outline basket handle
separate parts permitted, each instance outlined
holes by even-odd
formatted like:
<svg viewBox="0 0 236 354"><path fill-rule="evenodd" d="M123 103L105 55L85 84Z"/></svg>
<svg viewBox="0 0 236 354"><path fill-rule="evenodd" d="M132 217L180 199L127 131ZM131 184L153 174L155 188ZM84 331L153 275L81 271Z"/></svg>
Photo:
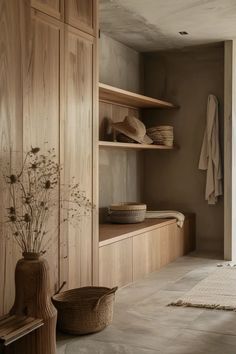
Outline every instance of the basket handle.
<svg viewBox="0 0 236 354"><path fill-rule="evenodd" d="M60 293L60 292L66 284L66 282L65 280L59 288L54 295L54 296Z"/></svg>
<svg viewBox="0 0 236 354"><path fill-rule="evenodd" d="M118 287L113 287L115 288L110 289L99 298L96 303L93 309L95 311L97 310L101 302L107 295L114 294L118 289Z"/></svg>

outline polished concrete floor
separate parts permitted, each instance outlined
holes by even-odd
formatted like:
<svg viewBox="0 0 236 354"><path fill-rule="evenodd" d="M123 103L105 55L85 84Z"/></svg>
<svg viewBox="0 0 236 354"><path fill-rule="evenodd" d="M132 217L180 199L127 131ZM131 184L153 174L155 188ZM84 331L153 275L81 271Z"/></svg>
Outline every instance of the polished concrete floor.
<svg viewBox="0 0 236 354"><path fill-rule="evenodd" d="M115 312L113 324L102 332L92 335L80 337L72 337L60 335L58 339L58 354L152 354L156 353L167 354L236 354L236 312L211 310L193 308L167 307L167 304L184 294L216 268L218 260L196 256L180 258L159 271L129 286L118 291L116 298Z"/></svg>

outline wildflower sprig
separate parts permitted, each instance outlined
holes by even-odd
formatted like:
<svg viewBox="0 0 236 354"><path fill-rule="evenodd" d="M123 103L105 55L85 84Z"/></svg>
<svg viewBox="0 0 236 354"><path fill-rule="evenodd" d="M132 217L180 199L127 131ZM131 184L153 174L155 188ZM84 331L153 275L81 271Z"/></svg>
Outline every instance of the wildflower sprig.
<svg viewBox="0 0 236 354"><path fill-rule="evenodd" d="M50 222L58 208L64 209L63 213L66 215L61 222L69 222L75 220L79 221L81 216L90 213L93 206L83 191L81 191L78 183L73 179L72 183L65 188L60 182L60 177L62 168L58 163L56 158L55 149L49 149L46 154L42 154L39 147L33 147L26 153L22 167L18 172L15 171L8 175L4 175L5 181L9 189L10 195L10 204L6 209L6 221L10 228L11 233L23 252L31 252L44 253L49 241L47 235L51 233Z"/></svg>

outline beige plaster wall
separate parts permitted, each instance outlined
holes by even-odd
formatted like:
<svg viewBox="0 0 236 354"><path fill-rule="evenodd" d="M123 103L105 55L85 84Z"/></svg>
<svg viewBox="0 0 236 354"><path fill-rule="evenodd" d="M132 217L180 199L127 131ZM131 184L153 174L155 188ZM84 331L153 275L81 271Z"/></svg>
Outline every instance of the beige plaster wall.
<svg viewBox="0 0 236 354"><path fill-rule="evenodd" d="M223 156L223 134L224 68L224 46L216 46L191 48L187 50L161 52L157 54L146 54L144 66L145 84L145 94L155 97L169 99L179 104L181 109L173 111L147 111L145 114L147 125L153 126L161 124L169 124L174 125L176 143L180 144L180 149L176 151L156 152L145 152L144 189L146 200L150 207L160 209L173 209L196 213L197 221L197 248L201 250L207 250L223 252L223 209L224 207L222 197L216 206L209 206L204 198L206 173L197 169L206 120L206 105L208 94L212 93L218 97L220 104L220 130L221 150Z"/></svg>
<svg viewBox="0 0 236 354"><path fill-rule="evenodd" d="M113 203L133 201L141 201L142 187L142 170L143 164L142 159L142 155L134 151L128 151L117 149L104 149L100 149L99 160L99 188L100 220L101 222L106 220L107 207ZM108 84L117 87L135 92L142 92L142 58L141 54L112 39L101 33L99 45L100 57L100 82ZM126 109L117 111L117 115L114 111L110 116L106 113L106 118L112 118L112 115L115 114L116 121L125 119L125 113L121 114Z"/></svg>
<svg viewBox="0 0 236 354"><path fill-rule="evenodd" d="M143 83L143 70L142 55L134 50L111 38L101 32L99 42L99 60L100 82L123 89L125 89L133 92L142 93Z"/></svg>

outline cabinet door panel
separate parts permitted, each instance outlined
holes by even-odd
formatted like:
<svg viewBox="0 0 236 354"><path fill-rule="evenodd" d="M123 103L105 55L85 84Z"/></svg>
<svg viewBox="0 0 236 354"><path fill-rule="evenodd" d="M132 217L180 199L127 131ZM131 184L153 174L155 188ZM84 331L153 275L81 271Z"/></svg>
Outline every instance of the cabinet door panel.
<svg viewBox="0 0 236 354"><path fill-rule="evenodd" d="M2 174L8 172L8 163L10 168L20 168L22 160L23 101L22 86L23 82L22 73L22 52L23 46L22 39L26 30L27 20L30 16L30 6L27 1L1 0L0 3L0 105L0 167L0 195L1 199L0 208L0 304L0 316L7 313L12 305L14 300L14 274L16 262L21 256L20 252L6 224L1 222L6 219L6 209L9 205L9 193Z"/></svg>
<svg viewBox="0 0 236 354"><path fill-rule="evenodd" d="M38 10L58 19L63 20L64 16L64 0L31 0L31 6Z"/></svg>
<svg viewBox="0 0 236 354"><path fill-rule="evenodd" d="M60 90L60 54L63 44L63 31L62 24L56 20L33 9L31 13L30 36L28 43L28 50L25 57L25 63L24 70L25 74L24 87L24 133L23 137L24 151L28 151L33 146L39 146L42 152L46 152L49 148L54 148L59 163L60 151L60 146L59 142L60 136L59 130L60 126L60 102L59 98ZM51 291L53 292L58 288L59 254L59 246L58 248L59 238L58 227L59 203L55 208L48 227L49 233L49 241L47 251L45 255L49 263L50 269Z"/></svg>
<svg viewBox="0 0 236 354"><path fill-rule="evenodd" d="M97 28L97 1L99 0L66 0L65 5L65 15L66 23L75 27L83 31L93 35L96 36Z"/></svg>
<svg viewBox="0 0 236 354"><path fill-rule="evenodd" d="M130 283L133 281L132 274L132 238L130 238L99 248L99 285L102 286L112 287L116 286L121 287Z"/></svg>
<svg viewBox="0 0 236 354"><path fill-rule="evenodd" d="M79 182L81 190L85 192L87 198L93 201L93 128L94 102L96 98L94 94L95 79L94 62L96 58L96 47L94 38L75 29L67 25L65 36L65 111L64 134L64 160L65 170L64 177L67 184L73 177ZM65 255L67 261L63 266L68 275L68 287L75 287L92 284L93 246L93 218L93 213L89 212L87 216L82 216L78 227L74 229L73 225L67 225L67 255Z"/></svg>
<svg viewBox="0 0 236 354"><path fill-rule="evenodd" d="M179 228L176 223L175 243L174 243L176 258L184 255L185 253L185 245L184 247L185 240L186 224L186 220L185 220L183 228Z"/></svg>
<svg viewBox="0 0 236 354"><path fill-rule="evenodd" d="M195 218L194 214L190 214L185 217L183 228L179 228L176 224L176 236L175 241L176 257L179 257L189 253L195 250Z"/></svg>
<svg viewBox="0 0 236 354"><path fill-rule="evenodd" d="M176 224L171 224L164 227L160 228L160 248L161 252L160 257L160 265L161 267L166 265L171 262L176 258Z"/></svg>
<svg viewBox="0 0 236 354"><path fill-rule="evenodd" d="M160 268L160 252L161 254L160 245L160 231L161 230L158 229L139 235L133 238L133 273L134 281L141 278L150 273L156 271Z"/></svg>

